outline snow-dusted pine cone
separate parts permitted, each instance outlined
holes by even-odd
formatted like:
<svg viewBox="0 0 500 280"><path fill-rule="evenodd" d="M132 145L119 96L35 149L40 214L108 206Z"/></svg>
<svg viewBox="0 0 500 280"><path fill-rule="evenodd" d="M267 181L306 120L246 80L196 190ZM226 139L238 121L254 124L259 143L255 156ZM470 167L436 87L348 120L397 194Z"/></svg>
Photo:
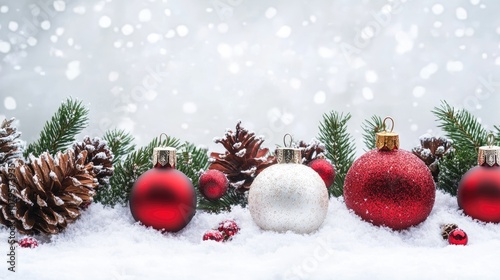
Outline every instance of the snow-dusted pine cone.
<svg viewBox="0 0 500 280"><path fill-rule="evenodd" d="M321 158L325 158L326 149L324 144L322 143L318 140L314 138L307 144L305 141L300 141L298 145L298 147L301 151L302 157L302 163L306 165L308 164L315 159Z"/></svg>
<svg viewBox="0 0 500 280"><path fill-rule="evenodd" d="M80 156L82 151L87 150L87 157L85 160L85 164L92 162L94 175L97 178L99 185L98 187L109 185L109 178L113 175L114 171L113 162L113 155L108 146L106 141L100 139L96 137L92 139L87 136L82 142L76 143L72 146L75 152L75 155Z"/></svg>
<svg viewBox="0 0 500 280"><path fill-rule="evenodd" d="M47 153L43 153L39 158L31 157L29 165L19 160L9 167L3 165L0 169L0 223L7 226L14 225L20 233L29 235L38 233L53 234L59 233L70 223L74 221L80 216L81 206L91 202L95 193L97 181L92 174L93 163L85 164L85 160L87 156L87 151L83 151L76 157L71 149L64 153L58 153L53 157Z"/></svg>
<svg viewBox="0 0 500 280"><path fill-rule="evenodd" d="M241 122L237 122L236 131L228 130L223 139L214 139L215 143L221 143L227 151L223 153L211 153L211 163L208 169L216 169L226 174L231 186L242 192L247 191L256 176L262 171L269 166L276 163L275 157L268 155L269 150L266 148L261 149L260 147L264 140L260 137L255 136L255 133L249 131L241 127Z"/></svg>
<svg viewBox="0 0 500 280"><path fill-rule="evenodd" d="M437 138L427 134L420 136L420 146L414 147L411 152L418 157L427 165L431 172L435 181L437 182L438 178L439 171L438 162L442 157L452 151L453 151L452 144L452 140L441 137Z"/></svg>
<svg viewBox="0 0 500 280"><path fill-rule="evenodd" d="M9 120L4 119L0 126L0 165L3 165L5 163L9 164L15 160L22 157L22 143L19 138L21 133L16 130L18 128L11 126L15 119L13 118Z"/></svg>

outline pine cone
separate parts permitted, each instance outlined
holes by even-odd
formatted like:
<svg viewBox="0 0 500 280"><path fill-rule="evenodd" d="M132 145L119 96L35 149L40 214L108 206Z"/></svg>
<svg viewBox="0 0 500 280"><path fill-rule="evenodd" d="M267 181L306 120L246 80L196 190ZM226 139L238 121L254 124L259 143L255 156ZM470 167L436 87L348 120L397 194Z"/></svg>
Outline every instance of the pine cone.
<svg viewBox="0 0 500 280"><path fill-rule="evenodd" d="M102 140L97 137L93 139L87 136L82 142L73 144L73 148L76 156L80 156L82 151L87 151L87 156L84 164L93 163L93 174L95 178L97 178L99 184L98 188L109 185L109 178L113 175L114 171L113 162L113 154L109 149L106 141Z"/></svg>
<svg viewBox="0 0 500 280"><path fill-rule="evenodd" d="M0 165L3 165L5 163L9 164L15 160L22 157L22 147L21 140L17 139L20 137L21 133L17 131L17 128L11 126L15 119L13 118L9 120L4 119L0 126Z"/></svg>
<svg viewBox="0 0 500 280"><path fill-rule="evenodd" d="M425 134L420 137L420 145L412 149L412 153L418 157L427 165L431 172L433 176L435 182L437 182L439 173L438 161L445 155L453 151L452 145L452 141L443 137L438 138Z"/></svg>
<svg viewBox="0 0 500 280"><path fill-rule="evenodd" d="M277 162L273 156L268 156L269 149L265 148L261 149L260 147L264 140L240 126L242 122L238 122L236 126L236 131L227 130L224 139L214 139L215 143L221 143L226 149L226 153L211 153L211 163L208 169L216 169L226 174L231 186L242 192L248 191L252 182L257 175L267 167Z"/></svg>
<svg viewBox="0 0 500 280"><path fill-rule="evenodd" d="M298 147L301 151L302 157L302 163L306 165L312 161L313 160L319 158L325 158L326 149L324 144L322 143L318 140L314 138L313 138L308 145L306 142L302 141L299 142Z"/></svg>
<svg viewBox="0 0 500 280"><path fill-rule="evenodd" d="M59 233L70 223L74 221L80 216L81 206L91 202L98 182L92 175L93 164L83 164L88 153L84 150L76 157L71 149L64 153L58 153L53 157L47 153L43 153L39 158L31 157L29 165L18 160L9 167L1 167L0 198L0 223L9 227L13 224L21 234L36 234L40 233L51 234Z"/></svg>

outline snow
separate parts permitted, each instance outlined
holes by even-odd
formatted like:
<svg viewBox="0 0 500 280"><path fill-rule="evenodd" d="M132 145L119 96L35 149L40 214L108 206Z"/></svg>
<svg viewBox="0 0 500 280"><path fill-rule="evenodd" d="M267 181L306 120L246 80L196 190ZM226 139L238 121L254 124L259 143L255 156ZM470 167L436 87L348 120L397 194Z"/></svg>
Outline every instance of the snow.
<svg viewBox="0 0 500 280"><path fill-rule="evenodd" d="M18 268L15 279L162 279L367 279L494 279L500 272L496 257L500 248L500 228L494 224L482 224L463 215L457 208L456 199L438 191L435 206L429 218L419 226L400 232L373 226L347 210L341 199L332 198L326 220L318 231L308 235L268 232L260 230L253 222L247 209L236 207L231 211L215 215L198 211L191 223L181 232L163 234L135 223L127 207L105 208L99 204L92 204L76 223L70 225L66 231L47 239L39 238L40 246L34 249L17 248ZM231 242L221 243L201 240L204 233L226 219L234 219L241 229ZM464 247L448 245L441 237L440 224L455 222L469 235L469 245ZM5 261L0 272L0 279L12 279L13 272L7 271ZM4 228L0 230L0 240L7 240L9 232ZM4 242L3 251L7 250L8 243Z"/></svg>

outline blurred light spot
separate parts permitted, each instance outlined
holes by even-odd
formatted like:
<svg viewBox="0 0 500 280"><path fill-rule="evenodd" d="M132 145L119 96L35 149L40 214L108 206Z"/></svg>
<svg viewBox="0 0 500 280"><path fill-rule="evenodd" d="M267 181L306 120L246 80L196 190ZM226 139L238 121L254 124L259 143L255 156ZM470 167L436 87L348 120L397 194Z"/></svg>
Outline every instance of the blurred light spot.
<svg viewBox="0 0 500 280"><path fill-rule="evenodd" d="M10 51L11 47L10 43L9 43L5 41L0 40L0 53L8 53Z"/></svg>
<svg viewBox="0 0 500 280"><path fill-rule="evenodd" d="M480 3L480 0L470 0L470 2L472 5L476 5Z"/></svg>
<svg viewBox="0 0 500 280"><path fill-rule="evenodd" d="M436 28L438 28L442 27L442 22L438 21L434 22L433 26Z"/></svg>
<svg viewBox="0 0 500 280"><path fill-rule="evenodd" d="M102 28L107 28L111 26L111 19L107 16L101 16L99 20L99 26Z"/></svg>
<svg viewBox="0 0 500 280"><path fill-rule="evenodd" d="M127 36L133 33L134 31L134 30L133 26L129 24L124 24L126 25L122 26L121 31L123 34Z"/></svg>
<svg viewBox="0 0 500 280"><path fill-rule="evenodd" d="M17 106L16 101L13 97L7 96L4 100L4 107L8 110L15 110Z"/></svg>
<svg viewBox="0 0 500 280"><path fill-rule="evenodd" d="M277 31L276 36L280 38L286 38L290 36L292 30L291 29L289 26L284 25Z"/></svg>
<svg viewBox="0 0 500 280"><path fill-rule="evenodd" d="M78 6L73 8L73 12L76 14L82 15L86 13L86 8L83 6Z"/></svg>
<svg viewBox="0 0 500 280"><path fill-rule="evenodd" d="M326 100L326 95L324 91L318 91L314 96L314 102L317 104L324 104Z"/></svg>
<svg viewBox="0 0 500 280"><path fill-rule="evenodd" d="M496 58L495 63L498 65L500 65L500 56Z"/></svg>
<svg viewBox="0 0 500 280"><path fill-rule="evenodd" d="M108 77L109 81L113 82L117 80L119 77L119 73L114 71L111 71L108 75Z"/></svg>
<svg viewBox="0 0 500 280"><path fill-rule="evenodd" d="M368 83L375 83L378 79L378 77L375 71L370 70L365 72L365 78Z"/></svg>
<svg viewBox="0 0 500 280"><path fill-rule="evenodd" d="M8 27L11 31L15 32L18 28L18 23L14 21L10 21L8 25Z"/></svg>
<svg viewBox="0 0 500 280"><path fill-rule="evenodd" d="M374 95L371 89L367 87L364 87L362 90L362 94L365 99L368 100L372 100L374 99Z"/></svg>
<svg viewBox="0 0 500 280"><path fill-rule="evenodd" d="M148 9L144 9L140 11L138 15L138 18L140 22L147 22L151 20L152 14L151 16L151 11Z"/></svg>
<svg viewBox="0 0 500 280"><path fill-rule="evenodd" d="M184 113L189 114L193 114L197 112L197 107L195 103L191 102L187 102L183 104L182 109Z"/></svg>
<svg viewBox="0 0 500 280"><path fill-rule="evenodd" d="M169 30L165 35L166 38L171 38L175 37L175 31L173 30Z"/></svg>
<svg viewBox="0 0 500 280"><path fill-rule="evenodd" d="M49 30L51 25L51 23L47 20L43 21L42 21L40 25L43 30Z"/></svg>
<svg viewBox="0 0 500 280"><path fill-rule="evenodd" d="M218 24L217 28L218 32L222 33L223 34L228 32L229 28L228 24L224 23L219 23L221 24Z"/></svg>
<svg viewBox="0 0 500 280"><path fill-rule="evenodd" d="M162 37L158 34L156 33L152 33L147 36L147 38L148 42L153 43L154 43L158 42L161 38Z"/></svg>
<svg viewBox="0 0 500 280"><path fill-rule="evenodd" d="M443 5L439 4L436 4L432 6L432 11L435 15L439 15L443 13L444 9Z"/></svg>
<svg viewBox="0 0 500 280"><path fill-rule="evenodd" d="M170 9L166 9L165 8L164 13L166 16L170 16L171 14L171 10Z"/></svg>
<svg viewBox="0 0 500 280"><path fill-rule="evenodd" d="M460 20L466 20L467 18L467 13L466 9L465 9L462 7L458 7L456 10L456 17Z"/></svg>
<svg viewBox="0 0 500 280"><path fill-rule="evenodd" d="M290 81L290 86L294 89L299 89L301 86L301 80L300 80L296 78L292 78Z"/></svg>
<svg viewBox="0 0 500 280"><path fill-rule="evenodd" d="M220 56L224 58L228 58L232 56L233 50L232 52L232 48L230 45L223 43L222 43L217 46L217 51L219 52Z"/></svg>
<svg viewBox="0 0 500 280"><path fill-rule="evenodd" d="M35 46L37 43L37 39L33 37L29 37L27 40L27 44L31 46Z"/></svg>
<svg viewBox="0 0 500 280"><path fill-rule="evenodd" d="M80 75L80 61L76 61L76 60L68 63L67 68L65 73L68 80L73 80Z"/></svg>
<svg viewBox="0 0 500 280"><path fill-rule="evenodd" d="M420 73L420 77L423 79L429 79L430 76L435 73L438 69L438 65L434 63L433 63L428 64L428 65L421 69Z"/></svg>
<svg viewBox="0 0 500 280"><path fill-rule="evenodd" d="M57 0L53 2L53 6L56 11L61 12L65 11L66 7L66 3L63 1L61 0Z"/></svg>
<svg viewBox="0 0 500 280"><path fill-rule="evenodd" d="M413 92L413 96L417 98L419 98L425 95L426 89L424 87L420 86L416 86L415 88L414 86Z"/></svg>
<svg viewBox="0 0 500 280"><path fill-rule="evenodd" d="M188 130L189 126L187 123L182 123L181 126L181 128L186 130L187 128Z"/></svg>
<svg viewBox="0 0 500 280"><path fill-rule="evenodd" d="M450 72L458 72L463 70L463 63L460 61L448 61L447 64L447 70Z"/></svg>
<svg viewBox="0 0 500 280"><path fill-rule="evenodd" d="M5 6L1 6L0 8L0 12L3 13L7 13L9 11L9 7L4 5Z"/></svg>
<svg viewBox="0 0 500 280"><path fill-rule="evenodd" d="M410 130L413 131L417 131L418 129L418 125L417 124L413 124L410 126Z"/></svg>
<svg viewBox="0 0 500 280"><path fill-rule="evenodd" d="M269 7L265 12L265 17L269 19L274 18L272 17L276 16L277 12L276 8L272 7Z"/></svg>
<svg viewBox="0 0 500 280"><path fill-rule="evenodd" d="M238 64L236 63L231 63L228 68L231 73L235 74L239 72L240 70L240 68Z"/></svg>
<svg viewBox="0 0 500 280"><path fill-rule="evenodd" d="M187 26L183 25L180 25L176 27L176 31L179 36L182 37L186 37L189 32L189 30Z"/></svg>
<svg viewBox="0 0 500 280"><path fill-rule="evenodd" d="M332 49L322 46L318 48L318 53L320 57L325 58L330 58L334 56L334 51Z"/></svg>

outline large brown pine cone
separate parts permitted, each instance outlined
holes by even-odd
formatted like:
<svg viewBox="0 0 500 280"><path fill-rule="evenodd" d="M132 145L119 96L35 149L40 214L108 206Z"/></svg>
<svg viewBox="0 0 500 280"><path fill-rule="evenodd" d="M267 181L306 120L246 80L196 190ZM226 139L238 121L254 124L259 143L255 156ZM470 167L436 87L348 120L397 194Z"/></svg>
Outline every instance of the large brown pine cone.
<svg viewBox="0 0 500 280"><path fill-rule="evenodd" d="M13 118L9 120L4 119L0 126L0 165L6 163L8 164L12 162L16 159L22 157L22 146L21 142L19 138L21 133L17 131L17 128L13 127L12 124L15 119Z"/></svg>
<svg viewBox="0 0 500 280"><path fill-rule="evenodd" d="M87 152L83 151L76 157L71 149L64 153L58 153L53 157L47 153L43 153L39 158L31 157L29 165L17 160L11 167L1 166L0 199L0 223L7 226L14 225L21 234L36 234L40 233L55 234L65 229L68 224L74 221L80 216L81 206L90 204L94 195L97 181L92 175L93 163L85 164Z"/></svg>
<svg viewBox="0 0 500 280"><path fill-rule="evenodd" d="M237 122L236 131L228 130L223 139L215 139L215 143L221 143L227 151L223 153L211 153L211 163L208 169L215 169L225 173L231 185L239 191L244 192L248 190L255 177L262 171L269 166L276 163L275 157L267 155L270 151L266 148L261 149L260 147L264 140L253 133L241 127L241 122Z"/></svg>
<svg viewBox="0 0 500 280"><path fill-rule="evenodd" d="M324 158L325 158L326 149L324 144L322 143L318 140L314 138L308 144L304 141L300 141L298 145L298 147L301 151L302 157L302 164L306 165L315 159Z"/></svg>
<svg viewBox="0 0 500 280"><path fill-rule="evenodd" d="M73 146L76 156L80 155L83 150L87 151L87 156L85 160L85 164L93 163L93 172L98 181L99 185L98 187L101 187L109 185L109 178L113 175L114 171L113 162L113 154L109 149L106 141L102 140L97 137L93 139L87 136L82 142L76 143Z"/></svg>

